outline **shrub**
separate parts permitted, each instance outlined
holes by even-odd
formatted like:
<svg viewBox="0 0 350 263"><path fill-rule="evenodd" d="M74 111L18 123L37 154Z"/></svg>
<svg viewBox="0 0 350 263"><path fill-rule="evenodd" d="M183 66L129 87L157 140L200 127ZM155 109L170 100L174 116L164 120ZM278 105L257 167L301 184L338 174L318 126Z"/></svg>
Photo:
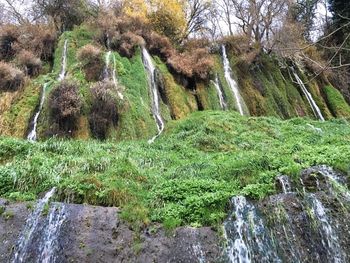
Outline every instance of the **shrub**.
<svg viewBox="0 0 350 263"><path fill-rule="evenodd" d="M70 135L77 129L77 123L80 115L81 105L81 100L80 98L77 84L67 81L63 81L56 87L55 87L50 96L49 100L49 104L51 108L51 117L55 125L52 133L65 136Z"/></svg>
<svg viewBox="0 0 350 263"><path fill-rule="evenodd" d="M5 91L15 91L22 87L24 83L24 75L19 69L15 68L9 64L4 62L0 62L0 90Z"/></svg>
<svg viewBox="0 0 350 263"><path fill-rule="evenodd" d="M19 32L16 26L10 25L5 25L7 26L2 26L0 29L0 59L4 59L6 60L10 59L14 56L15 52L13 46L15 42L19 36Z"/></svg>
<svg viewBox="0 0 350 263"><path fill-rule="evenodd" d="M40 24L34 25L28 24L16 26L12 25L8 25L1 27L0 34L0 59L4 59L8 60L12 58L15 54L25 50L32 52L36 56L43 60L48 61L52 60L56 41L57 37L55 31L48 26Z"/></svg>
<svg viewBox="0 0 350 263"><path fill-rule="evenodd" d="M147 43L147 47L149 51L149 52L162 58L162 59L166 59L168 58L175 53L175 50L172 45L169 39L166 37L160 35L157 33L153 32L149 34L144 34L143 36Z"/></svg>
<svg viewBox="0 0 350 263"><path fill-rule="evenodd" d="M117 35L111 39L111 48L118 51L121 55L130 58L134 55L136 51L139 46L144 45L145 42L143 38L140 36L129 31L120 35Z"/></svg>
<svg viewBox="0 0 350 263"><path fill-rule="evenodd" d="M117 99L116 88L113 82L98 82L91 90L93 98L93 102L89 118L89 122L93 136L100 139L106 139L110 125L116 125L118 121L118 114Z"/></svg>
<svg viewBox="0 0 350 263"><path fill-rule="evenodd" d="M209 77L210 72L214 65L214 60L210 55L207 49L201 48L189 51L183 53L174 53L168 60L168 65L178 73L183 75L189 78L195 78L205 80Z"/></svg>
<svg viewBox="0 0 350 263"><path fill-rule="evenodd" d="M21 51L23 49L30 51L36 56L45 61L49 61L53 59L53 57L57 36L54 30L48 26L42 25L35 25L27 24L29 25L20 26L19 29L21 33L17 40L15 48L17 51Z"/></svg>
<svg viewBox="0 0 350 263"><path fill-rule="evenodd" d="M83 69L85 73L86 79L89 81L97 81L99 80L103 70L104 64L103 57L102 59L102 54L101 49L93 45L89 44L80 49L78 52L77 56L78 60L82 63Z"/></svg>
<svg viewBox="0 0 350 263"><path fill-rule="evenodd" d="M24 69L27 75L32 76L36 76L39 74L42 67L42 63L40 59L36 57L35 56L32 52L24 50L22 50L17 56L17 61L20 66Z"/></svg>

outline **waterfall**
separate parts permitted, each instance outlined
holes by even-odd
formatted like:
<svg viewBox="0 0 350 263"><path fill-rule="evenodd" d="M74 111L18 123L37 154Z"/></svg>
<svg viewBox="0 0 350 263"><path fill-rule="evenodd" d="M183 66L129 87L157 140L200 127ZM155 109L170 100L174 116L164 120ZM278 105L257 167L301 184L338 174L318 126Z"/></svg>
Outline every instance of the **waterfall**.
<svg viewBox="0 0 350 263"><path fill-rule="evenodd" d="M152 59L146 48L142 47L142 55L145 69L148 72L149 86L151 92L152 100L152 113L157 125L158 130L158 134L151 139L150 138L149 143L153 143L159 136L163 131L165 127L165 125L161 115L160 108L160 102L159 98L158 89L155 80L155 67L153 63Z"/></svg>
<svg viewBox="0 0 350 263"><path fill-rule="evenodd" d="M325 208L321 202L317 198L314 194L308 194L307 198L310 203L313 217L316 221L319 227L319 231L322 238L322 244L327 252L328 262L332 262L339 263L345 262L344 259L344 254L341 247L338 236L332 227L332 223L329 220Z"/></svg>
<svg viewBox="0 0 350 263"><path fill-rule="evenodd" d="M241 115L244 115L243 106L244 102L239 92L239 88L237 83L232 77L232 70L230 66L226 51L226 49L224 45L222 45L222 54L224 69L225 74L225 78L228 84L232 90L236 103L236 105L238 110Z"/></svg>
<svg viewBox="0 0 350 263"><path fill-rule="evenodd" d="M58 81L62 81L65 77L66 73L67 61L67 56L68 44L68 40L66 39L64 43L64 45L62 57L62 65L60 74L58 78Z"/></svg>
<svg viewBox="0 0 350 263"><path fill-rule="evenodd" d="M105 56L105 67L103 73L103 78L106 82L107 81L111 79L110 64L111 57L112 53L111 51L108 51ZM118 81L116 77L117 72L116 69L116 61L114 53L113 55L113 64L112 79L118 95L121 100L125 99L124 98L123 94L119 91L118 86Z"/></svg>
<svg viewBox="0 0 350 263"><path fill-rule="evenodd" d="M37 122L44 105L46 89L47 89L48 83L45 83L42 89L41 97L39 107L37 112L35 113L32 124L33 128L30 131L27 137L28 141L36 141L37 139ZM64 43L64 45L62 57L62 62L61 71L58 77L58 81L62 81L65 77L66 74L67 60L68 40L66 39Z"/></svg>
<svg viewBox="0 0 350 263"><path fill-rule="evenodd" d="M105 66L103 76L104 79L107 80L110 78L109 66L110 62L111 51L108 51L105 56Z"/></svg>
<svg viewBox="0 0 350 263"><path fill-rule="evenodd" d="M113 70L112 75L115 88L116 87L118 95L121 100L125 99L124 98L123 94L119 91L118 86L118 81L116 77L116 59L114 54L113 56Z"/></svg>
<svg viewBox="0 0 350 263"><path fill-rule="evenodd" d="M36 133L38 119L42 110L44 103L45 99L45 95L46 89L48 84L46 82L43 86L41 96L40 102L38 110L34 116L33 122L32 123L33 127L31 131L29 133L27 137L28 140L31 141L36 141L37 137L37 131Z"/></svg>
<svg viewBox="0 0 350 263"><path fill-rule="evenodd" d="M325 120L319 108L313 98L311 94L307 89L305 85L298 75L293 68L293 73L296 80L302 91L306 97L309 103L309 104L313 111L314 115L322 121L324 121Z"/></svg>
<svg viewBox="0 0 350 263"><path fill-rule="evenodd" d="M292 191L291 183L289 177L284 175L281 175L276 178L277 180L280 184L282 188L282 190L284 194L291 193Z"/></svg>
<svg viewBox="0 0 350 263"><path fill-rule="evenodd" d="M58 238L60 231L61 226L66 219L65 208L63 204L59 205L60 204L53 204L50 210L45 228L42 237L43 239L38 248L39 252L39 262L44 263L49 263L56 262L56 257L55 253L57 249L58 245Z"/></svg>
<svg viewBox="0 0 350 263"><path fill-rule="evenodd" d="M13 262L14 263L16 263L25 262L25 258L29 250L29 246L30 246L33 240L33 235L36 231L42 215L42 213L44 210L49 201L54 194L56 189L52 188L49 192L46 193L44 197L40 200L38 202L35 208L35 209L31 215L28 219L25 226L24 230L19 238L18 243L14 257Z"/></svg>
<svg viewBox="0 0 350 263"><path fill-rule="evenodd" d="M228 246L226 252L228 259L233 263L265 262L281 262L275 251L277 250L273 245L273 241L264 225L262 218L258 214L255 208L252 204L248 203L245 197L239 196L232 199L234 210L231 216L224 222L224 229L225 235L228 241Z"/></svg>
<svg viewBox="0 0 350 263"><path fill-rule="evenodd" d="M225 100L223 95L223 91L220 85L219 79L217 75L216 76L215 81L212 81L213 84L217 92L219 100L220 106L222 110L227 110L227 104Z"/></svg>

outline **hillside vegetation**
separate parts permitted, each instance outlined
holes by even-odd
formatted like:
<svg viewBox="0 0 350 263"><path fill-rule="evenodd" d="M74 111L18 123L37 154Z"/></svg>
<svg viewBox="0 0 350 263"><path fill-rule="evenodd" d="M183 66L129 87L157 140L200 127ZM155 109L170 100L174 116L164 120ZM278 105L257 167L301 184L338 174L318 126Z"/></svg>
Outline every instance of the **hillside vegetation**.
<svg viewBox="0 0 350 263"><path fill-rule="evenodd" d="M299 118L283 121L276 118L265 118L243 117L234 112L208 111L194 113L182 120L170 122L165 133L155 143L150 145L145 141L126 141L118 143L111 141L102 142L91 140L86 141L51 139L43 142L33 143L23 140L4 137L0 139L0 196L16 200L34 200L52 187L57 187L59 191L58 199L71 202L107 206L117 206L123 208L122 216L136 228L152 222L164 222L167 227L190 224L194 226L205 225L215 225L225 219L230 197L240 194L256 199L260 199L275 192L275 177L279 174L289 175L295 183L299 184L299 173L301 169L320 164L326 164L348 173L350 172L350 125L345 119L322 122Z"/></svg>

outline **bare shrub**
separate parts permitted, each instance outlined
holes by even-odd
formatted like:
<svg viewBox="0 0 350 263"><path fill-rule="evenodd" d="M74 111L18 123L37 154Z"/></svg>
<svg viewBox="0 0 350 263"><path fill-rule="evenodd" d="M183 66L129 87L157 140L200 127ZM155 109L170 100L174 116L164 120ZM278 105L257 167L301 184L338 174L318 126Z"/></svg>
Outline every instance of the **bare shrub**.
<svg viewBox="0 0 350 263"><path fill-rule="evenodd" d="M22 50L17 56L17 62L21 68L22 67L25 70L26 74L30 76L36 76L39 74L42 67L42 63L40 59L36 57L35 56L32 52L24 50Z"/></svg>
<svg viewBox="0 0 350 263"><path fill-rule="evenodd" d="M140 36L128 31L128 32L115 36L111 41L111 48L118 51L121 55L130 58L134 55L138 47L144 45L144 39Z"/></svg>
<svg viewBox="0 0 350 263"><path fill-rule="evenodd" d="M38 24L39 25L33 25L29 24L20 27L21 34L18 40L18 52L22 49L29 50L38 57L45 61L49 61L53 59L53 55L57 38L55 31L51 28L47 26Z"/></svg>
<svg viewBox="0 0 350 263"><path fill-rule="evenodd" d="M95 85L91 90L93 101L91 111L89 118L89 122L92 133L95 138L106 139L110 125L116 125L118 121L118 115L117 98L116 89L113 82L106 81L108 82L100 82Z"/></svg>
<svg viewBox="0 0 350 263"><path fill-rule="evenodd" d="M102 56L102 52L100 48L90 44L83 46L78 52L77 55L78 60L82 63L83 69L85 73L86 79L89 81L97 81L99 80L103 70L104 64L104 62Z"/></svg>
<svg viewBox="0 0 350 263"><path fill-rule="evenodd" d="M149 34L144 34L143 36L147 43L147 45L149 52L155 55L157 55L163 59L166 59L173 55L176 52L168 38L160 35L157 33L153 32Z"/></svg>
<svg viewBox="0 0 350 263"><path fill-rule="evenodd" d="M207 49L201 48L197 49L178 54L178 53L172 55L168 60L168 65L178 73L183 75L189 78L196 78L202 80L208 79L210 73L214 66L214 61L212 57L209 53Z"/></svg>
<svg viewBox="0 0 350 263"><path fill-rule="evenodd" d="M31 51L35 55L43 60L48 61L52 60L56 41L57 37L55 31L48 26L40 24L33 25L31 24L26 24L17 26L13 25L8 25L1 27L0 34L0 59L10 59L17 53L23 50Z"/></svg>
<svg viewBox="0 0 350 263"><path fill-rule="evenodd" d="M14 44L17 40L19 36L19 32L16 26L10 25L0 26L0 59L4 59L7 60L11 59L14 55L15 51L13 47Z"/></svg>
<svg viewBox="0 0 350 263"><path fill-rule="evenodd" d="M81 105L81 100L79 94L78 85L75 83L67 81L64 81L59 84L54 89L51 93L49 98L49 102L51 113L51 117L54 123L57 124L57 130L53 132L59 135L70 136L77 128L78 120L80 115Z"/></svg>
<svg viewBox="0 0 350 263"><path fill-rule="evenodd" d="M15 68L9 64L4 62L0 62L0 90L3 91L15 91L19 89L19 88L23 86L25 79L24 80L24 75L19 69Z"/></svg>

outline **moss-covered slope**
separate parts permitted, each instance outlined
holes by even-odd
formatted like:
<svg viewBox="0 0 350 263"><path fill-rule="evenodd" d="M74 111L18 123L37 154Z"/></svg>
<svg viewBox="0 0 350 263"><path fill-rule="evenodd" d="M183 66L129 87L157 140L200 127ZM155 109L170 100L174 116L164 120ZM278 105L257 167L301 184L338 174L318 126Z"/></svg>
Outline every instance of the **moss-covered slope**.
<svg viewBox="0 0 350 263"><path fill-rule="evenodd" d="M0 92L0 134L22 138L27 135L29 125L38 107L43 86L46 85L46 99L38 123L38 134L40 139L45 139L54 135L54 123L49 99L51 92L59 83L57 79L61 70L64 41L68 40L67 70L66 79L77 83L82 104L80 116L77 121L77 129L70 135L75 139L87 139L93 137L89 123L93 101L91 89L96 83L86 79L82 64L77 59L78 50L88 44L98 45L95 34L88 26L83 25L61 35L55 51L53 64L50 74L46 66L46 73L34 79L28 79L24 88L15 92ZM250 116L273 116L285 119L301 116L315 117L312 109L288 66L283 64L275 57L261 54L255 62L248 65L243 63L235 53L229 52L234 77L237 82L242 96L247 107L244 111ZM110 125L106 138L118 140L148 138L156 134L157 128L151 110L151 101L148 77L143 64L141 53L138 49L132 58L121 57L117 52L111 52L111 59L115 61L118 86L125 99L115 99L118 111L118 121L116 125ZM220 110L220 104L218 95L213 82L217 77L227 104L227 110L236 112L236 104L234 96L225 78L220 54L214 54L215 65L210 78L206 81L197 81L193 87L183 87L187 80L182 80L180 75L173 76L165 62L157 57L152 58L157 68L159 89L161 93L161 110L163 119L168 122L172 119L181 119L198 110ZM340 92L329 83L326 78L314 79L310 72L298 70L298 74L303 81L326 119L330 119L334 117L350 117L350 107L346 102ZM105 56L108 51L106 47L99 46Z"/></svg>

